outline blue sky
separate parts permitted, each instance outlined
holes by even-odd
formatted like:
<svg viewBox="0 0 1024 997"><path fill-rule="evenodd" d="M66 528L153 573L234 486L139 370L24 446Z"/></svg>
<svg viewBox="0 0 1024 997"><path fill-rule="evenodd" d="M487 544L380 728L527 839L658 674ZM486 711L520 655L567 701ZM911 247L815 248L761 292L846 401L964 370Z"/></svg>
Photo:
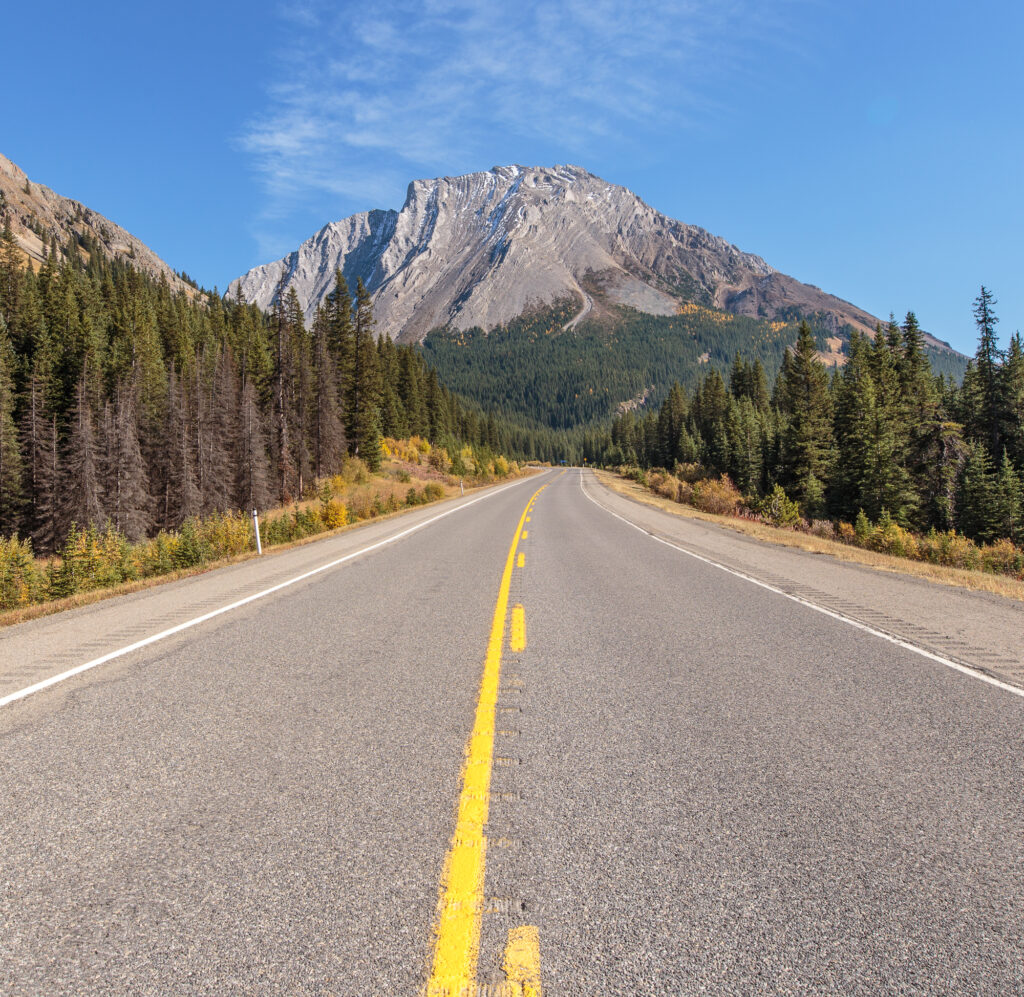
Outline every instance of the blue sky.
<svg viewBox="0 0 1024 997"><path fill-rule="evenodd" d="M206 286L221 287L252 266L281 256L327 222L372 207L401 207L409 180L507 165L575 163L628 188L669 216L706 227L783 271L884 316L914 309L925 328L970 353L976 344L970 305L983 281L996 294L1003 338L1024 325L1024 121L1020 64L1024 11L1012 2L757 0L555 0L509 3L460 0L200 4L183 0L167 5L52 3L42 16L28 4L7 5L0 65L7 83L0 116L0 149L38 181L105 213Z"/></svg>

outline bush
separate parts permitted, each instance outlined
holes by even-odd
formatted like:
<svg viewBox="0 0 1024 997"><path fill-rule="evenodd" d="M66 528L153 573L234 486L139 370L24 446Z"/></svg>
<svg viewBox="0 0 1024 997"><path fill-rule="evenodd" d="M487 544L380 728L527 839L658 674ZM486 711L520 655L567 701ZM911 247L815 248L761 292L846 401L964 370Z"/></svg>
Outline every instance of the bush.
<svg viewBox="0 0 1024 997"><path fill-rule="evenodd" d="M812 535L828 540L832 540L836 539L836 529L833 523L829 520L814 519L811 524L809 531Z"/></svg>
<svg viewBox="0 0 1024 997"><path fill-rule="evenodd" d="M915 536L900 526L892 519L887 510L883 511L878 523L867 537L865 546L869 549L899 557L917 559L919 555L918 545Z"/></svg>
<svg viewBox="0 0 1024 997"><path fill-rule="evenodd" d="M995 573L1010 575L1019 579L1024 579L1024 551L1014 545L1010 540L1003 538L981 548L981 560L983 569Z"/></svg>
<svg viewBox="0 0 1024 997"><path fill-rule="evenodd" d="M6 539L0 535L0 609L9 609L30 604L38 599L46 584L45 577L36 564L29 539L19 540L16 535Z"/></svg>
<svg viewBox="0 0 1024 997"><path fill-rule="evenodd" d="M974 569L980 566L981 560L980 551L971 539L953 530L941 532L932 529L927 535L919 540L918 545L920 559L947 566L968 569Z"/></svg>
<svg viewBox="0 0 1024 997"><path fill-rule="evenodd" d="M721 515L734 515L742 505L742 495L727 475L723 474L719 479L705 479L694 484L691 499L692 504L701 511Z"/></svg>
<svg viewBox="0 0 1024 997"><path fill-rule="evenodd" d="M348 523L348 511L344 503L338 500L331 499L321 511L321 517L327 529L336 529L345 525Z"/></svg>
<svg viewBox="0 0 1024 997"><path fill-rule="evenodd" d="M787 496L782 486L776 483L772 491L763 498L758 504L756 510L764 519L769 524L777 527L790 528L796 525L800 520L800 512L798 504Z"/></svg>

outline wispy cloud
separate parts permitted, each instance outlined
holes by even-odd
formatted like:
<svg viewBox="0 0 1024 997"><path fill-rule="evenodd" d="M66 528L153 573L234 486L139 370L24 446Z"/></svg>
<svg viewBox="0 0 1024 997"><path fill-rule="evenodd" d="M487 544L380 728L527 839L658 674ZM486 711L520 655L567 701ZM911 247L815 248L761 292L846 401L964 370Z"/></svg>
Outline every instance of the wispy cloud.
<svg viewBox="0 0 1024 997"><path fill-rule="evenodd" d="M493 0L380 0L372 6L304 0L281 8L280 78L268 88L266 111L245 128L241 141L266 185L267 205L260 224L268 250L275 237L270 233L302 203L327 194L346 209L388 204L409 178L449 170L475 168L518 150L548 150L560 159L582 162L607 143L633 143L697 124L720 111L715 82L742 71L750 44L785 44L785 23L779 7L750 0L529 0L511 5Z"/></svg>

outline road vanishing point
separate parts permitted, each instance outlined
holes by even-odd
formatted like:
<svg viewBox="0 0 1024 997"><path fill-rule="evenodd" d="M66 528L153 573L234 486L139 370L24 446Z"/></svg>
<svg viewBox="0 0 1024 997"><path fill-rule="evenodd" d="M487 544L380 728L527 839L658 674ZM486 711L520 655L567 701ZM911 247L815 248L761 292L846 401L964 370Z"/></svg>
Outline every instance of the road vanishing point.
<svg viewBox="0 0 1024 997"><path fill-rule="evenodd" d="M702 521L670 515L608 490L590 470L556 469L240 564L0 631L0 992L6 995L408 995L412 997L531 997L569 995L1024 994L1024 607L1017 603L757 541Z"/></svg>

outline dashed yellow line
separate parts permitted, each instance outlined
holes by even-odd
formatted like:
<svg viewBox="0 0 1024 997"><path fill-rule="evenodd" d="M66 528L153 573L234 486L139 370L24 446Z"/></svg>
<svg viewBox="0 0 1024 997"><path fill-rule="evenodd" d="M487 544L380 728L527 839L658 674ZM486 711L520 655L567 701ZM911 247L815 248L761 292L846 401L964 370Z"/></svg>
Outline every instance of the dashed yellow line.
<svg viewBox="0 0 1024 997"><path fill-rule="evenodd" d="M512 995L516 997L542 997L539 944L539 932L536 926L522 926L510 929L504 955L503 969Z"/></svg>
<svg viewBox="0 0 1024 997"><path fill-rule="evenodd" d="M514 652L520 652L524 650L526 645L525 613L522 605L516 605L512 611L510 642L510 649Z"/></svg>
<svg viewBox="0 0 1024 997"><path fill-rule="evenodd" d="M528 536L528 531L524 529L523 531L522 529L521 538L525 540Z"/></svg>
<svg viewBox="0 0 1024 997"><path fill-rule="evenodd" d="M519 553L517 560L517 567L520 568L524 567L525 563L525 553Z"/></svg>
<svg viewBox="0 0 1024 997"><path fill-rule="evenodd" d="M488 813L495 730L495 716L511 580L519 540L527 512L546 484L535 492L521 515L505 564L493 618L473 729L467 745L455 831L444 864L437 916L435 949L431 974L426 989L427 997L474 997L477 991L476 976L483 908L487 840L484 834ZM519 993L539 996L539 989L526 990L523 982ZM539 987L539 962L536 979ZM523 638L525 647L525 626L523 622Z"/></svg>

